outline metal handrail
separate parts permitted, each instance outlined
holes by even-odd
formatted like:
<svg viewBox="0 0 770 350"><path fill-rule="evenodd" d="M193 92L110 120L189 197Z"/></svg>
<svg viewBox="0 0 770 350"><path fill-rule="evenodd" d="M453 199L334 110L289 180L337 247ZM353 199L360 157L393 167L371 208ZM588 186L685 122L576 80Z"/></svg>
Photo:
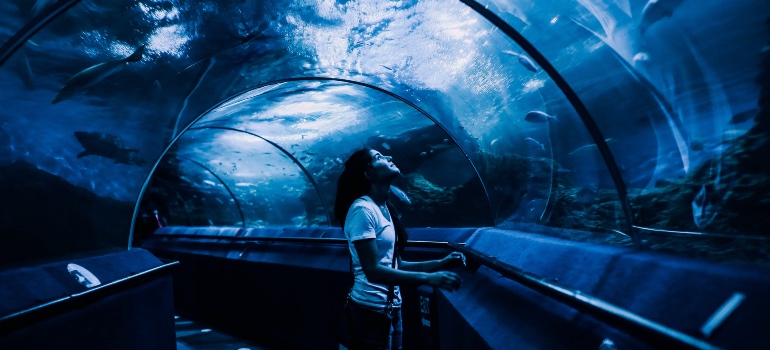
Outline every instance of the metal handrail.
<svg viewBox="0 0 770 350"><path fill-rule="evenodd" d="M682 231L661 229L641 226L633 226L640 233L643 231L653 235L664 235L668 237L672 236L687 237L695 237L707 239L709 238L745 240L762 241L770 241L770 237L733 234L724 234L704 232Z"/></svg>
<svg viewBox="0 0 770 350"><path fill-rule="evenodd" d="M196 234L194 235L181 234L153 233L153 236L168 238L189 238L204 239L223 240L249 242L264 242L268 243L277 242L323 244L348 245L347 239L341 238L305 237L264 237L205 235ZM421 241L409 240L406 245L407 247L424 248L451 249L450 242L430 241ZM453 243L463 247L465 243Z"/></svg>
<svg viewBox="0 0 770 350"><path fill-rule="evenodd" d="M471 159L467 152L448 130L434 117L412 102L399 95L382 88L366 83L358 81L346 79L325 77L297 77L276 80L263 83L243 90L230 96L202 113L192 121L169 143L153 165L148 173L138 194L131 223L128 244L129 248L132 245L134 230L139 211L141 199L147 188L154 172L163 158L171 149L184 132L191 128L201 119L212 111L249 91L272 85L289 82L304 81L331 81L342 82L366 87L386 94L408 105L422 114L445 132L447 136L458 148L465 156L480 182L487 200L491 218L491 225L495 225L496 217L495 212L492 205L489 193L478 169Z"/></svg>
<svg viewBox="0 0 770 350"><path fill-rule="evenodd" d="M151 269L107 283L90 288L82 292L76 293L38 305L7 315L0 317L0 334L6 333L25 326L45 318L54 316L60 313L64 310L71 309L82 306L84 304L109 296L166 273L171 269L179 265L179 261L172 261Z"/></svg>
<svg viewBox="0 0 770 350"><path fill-rule="evenodd" d="M626 332L658 348L715 350L719 348L707 342L688 335L653 321L593 296L548 281L542 277L510 265L472 249L455 244L449 243L452 248L465 254L468 258L497 272L504 276L544 295L603 321L613 327Z"/></svg>

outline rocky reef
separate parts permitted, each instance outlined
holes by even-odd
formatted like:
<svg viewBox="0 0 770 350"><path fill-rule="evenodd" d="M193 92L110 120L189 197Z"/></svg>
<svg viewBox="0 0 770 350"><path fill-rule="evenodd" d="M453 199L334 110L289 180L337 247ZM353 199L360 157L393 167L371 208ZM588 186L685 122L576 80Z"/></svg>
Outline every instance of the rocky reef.
<svg viewBox="0 0 770 350"><path fill-rule="evenodd" d="M404 179L403 189L408 195L413 204L407 205L396 200L393 201L401 214L403 222L408 226L417 227L469 227L490 226L492 222L488 204L485 198L481 184L476 178L461 186L445 187L438 186L425 179L421 174L415 173L407 175Z"/></svg>
<svg viewBox="0 0 770 350"><path fill-rule="evenodd" d="M770 265L770 234L767 230L770 224L770 168L768 157L770 150L770 39L761 52L759 72L756 81L760 89L757 114L754 118L754 125L744 134L731 141L722 153L705 162L682 178L660 181L654 189L629 193L637 225L646 227L680 231L690 231L712 233L702 237L692 236L660 235L645 237L646 244L653 249L690 253L725 260L748 261ZM770 17L765 22L770 36Z"/></svg>

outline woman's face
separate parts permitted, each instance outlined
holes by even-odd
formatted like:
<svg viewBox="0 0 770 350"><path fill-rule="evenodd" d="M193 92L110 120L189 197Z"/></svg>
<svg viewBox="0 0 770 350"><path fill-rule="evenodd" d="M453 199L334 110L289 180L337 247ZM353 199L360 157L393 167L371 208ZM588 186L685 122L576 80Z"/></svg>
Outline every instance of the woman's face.
<svg viewBox="0 0 770 350"><path fill-rule="evenodd" d="M392 157L383 155L379 152L375 150L371 150L370 154L372 158L372 163L371 165L374 172L375 178L380 179L391 179L400 173L400 171L395 164L391 162Z"/></svg>

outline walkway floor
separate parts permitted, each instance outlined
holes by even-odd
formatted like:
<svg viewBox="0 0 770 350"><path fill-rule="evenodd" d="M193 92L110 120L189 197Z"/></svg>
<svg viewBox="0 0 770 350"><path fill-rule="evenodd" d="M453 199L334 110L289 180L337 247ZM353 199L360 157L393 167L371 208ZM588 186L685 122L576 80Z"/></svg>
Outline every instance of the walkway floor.
<svg viewBox="0 0 770 350"><path fill-rule="evenodd" d="M270 349L252 344L247 343L230 336L205 327L190 320L175 316L176 336L178 350L270 350Z"/></svg>

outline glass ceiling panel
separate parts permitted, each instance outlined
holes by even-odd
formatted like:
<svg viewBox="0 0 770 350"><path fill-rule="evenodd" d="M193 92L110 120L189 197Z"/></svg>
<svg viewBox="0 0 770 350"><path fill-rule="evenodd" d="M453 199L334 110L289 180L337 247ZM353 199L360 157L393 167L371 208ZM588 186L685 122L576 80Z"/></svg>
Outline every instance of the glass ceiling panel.
<svg viewBox="0 0 770 350"><path fill-rule="evenodd" d="M232 226L241 221L238 208L222 182L215 176L201 163L187 159L180 159L169 157L161 163L146 192L142 199L140 211L140 219L144 229L150 230L137 235L149 234L155 229L162 226L211 226L215 225ZM175 178L170 174L172 167L173 163L174 176L178 176L182 173L180 178ZM156 219L154 211L158 211ZM204 187L203 191L198 187Z"/></svg>
<svg viewBox="0 0 770 350"><path fill-rule="evenodd" d="M223 185L229 189L238 205L245 219L245 226L241 219L227 223L229 225L251 227L284 226L311 226L320 224L328 225L325 207L318 197L315 188L297 164L292 159L266 140L251 134L234 130L218 129L201 126L189 130L181 137L177 157L194 159L203 164L220 178ZM201 192L206 193L210 186L222 186L217 184L193 182Z"/></svg>
<svg viewBox="0 0 770 350"><path fill-rule="evenodd" d="M431 226L450 227L483 225L490 222L489 206L475 170L448 134L427 116L407 103L374 88L337 80L307 80L281 83L246 92L220 105L195 123L190 129L222 127L233 128L258 135L291 154L316 182L324 202L328 205L334 202L337 179L342 170L344 161L354 151L362 147L371 147L391 156L403 175L395 184L403 190L411 203L396 199L398 207L403 211L405 221L412 226ZM477 211L469 211L459 198L461 194L477 199L482 207ZM262 164L251 164L239 159L238 167L260 169ZM465 215L446 215L465 208ZM311 220L302 225L320 224Z"/></svg>

